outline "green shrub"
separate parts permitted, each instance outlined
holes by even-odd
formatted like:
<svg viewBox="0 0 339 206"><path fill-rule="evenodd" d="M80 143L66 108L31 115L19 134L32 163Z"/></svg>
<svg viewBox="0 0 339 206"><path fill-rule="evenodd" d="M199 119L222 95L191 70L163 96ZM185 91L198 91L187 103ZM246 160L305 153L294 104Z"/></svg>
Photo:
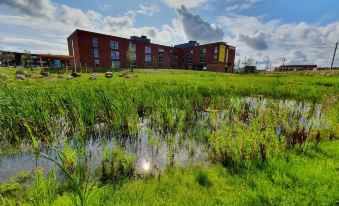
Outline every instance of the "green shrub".
<svg viewBox="0 0 339 206"><path fill-rule="evenodd" d="M279 140L275 133L275 124L268 114L264 112L257 117L253 117L249 119L243 120L234 119L232 124L227 125L216 131L212 134L209 140L210 150L210 156L214 162L219 162L226 166L236 167L237 166L246 164L246 162L253 161L259 163L265 163L267 159L276 156L285 146L279 144Z"/></svg>
<svg viewBox="0 0 339 206"><path fill-rule="evenodd" d="M102 162L102 172L101 181L105 183L106 182L119 183L126 179L130 178L133 176L134 172L134 167L135 157L132 155L128 154L119 147L114 147L110 153L107 149L105 149L104 154L104 156Z"/></svg>

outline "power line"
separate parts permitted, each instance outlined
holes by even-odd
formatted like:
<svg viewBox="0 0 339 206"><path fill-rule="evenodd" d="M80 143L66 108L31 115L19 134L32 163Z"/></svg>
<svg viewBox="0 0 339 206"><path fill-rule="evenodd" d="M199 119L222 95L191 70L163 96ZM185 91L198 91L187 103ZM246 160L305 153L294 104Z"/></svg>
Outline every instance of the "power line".
<svg viewBox="0 0 339 206"><path fill-rule="evenodd" d="M321 44L325 45L330 48L334 48L334 47L326 43L322 43L321 41Z"/></svg>
<svg viewBox="0 0 339 206"><path fill-rule="evenodd" d="M312 48L323 49L334 49L336 47L314 47Z"/></svg>

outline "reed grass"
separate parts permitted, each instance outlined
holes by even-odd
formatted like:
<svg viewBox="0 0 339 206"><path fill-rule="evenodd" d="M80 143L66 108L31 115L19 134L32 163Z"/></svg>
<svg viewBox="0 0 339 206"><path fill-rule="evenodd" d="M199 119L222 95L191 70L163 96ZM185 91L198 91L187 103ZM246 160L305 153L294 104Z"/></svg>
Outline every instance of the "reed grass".
<svg viewBox="0 0 339 206"><path fill-rule="evenodd" d="M175 70L135 70L131 78L127 79L119 77L115 74L113 79L105 79L102 75L97 81L91 81L85 76L69 81L52 76L45 79L29 79L22 81L0 80L0 125L1 137L10 142L17 142L28 137L28 132L23 125L28 124L35 135L44 141L51 141L56 140L55 127L60 126L60 118L69 123L69 133L86 133L90 127L97 123L104 122L114 130L127 134L135 130L135 123L139 115L158 115L160 129L171 128L177 126L175 117L179 112L182 118L191 119L191 115L208 108L223 109L225 99L237 96L244 97L261 95L267 98L282 99L291 99L316 103L320 103L329 98L335 98L334 104L338 105L339 81L338 75L327 76L314 74L314 75L267 74L253 75L233 75L216 73ZM0 69L0 73L4 70L6 75L13 75L14 71L7 69Z"/></svg>
<svg viewBox="0 0 339 206"><path fill-rule="evenodd" d="M339 73L281 73L246 75L240 75L178 70L134 70L129 79L117 76L122 72L115 73L113 79L105 79L103 75L94 81L88 79L87 74L72 80L65 80L52 75L48 78L19 81L14 80L14 71L7 69L0 69L0 141L14 145L23 141L31 142L37 156L41 156L55 163L65 176L67 181L58 180L55 176L45 178L40 171L36 172L33 184L23 185L15 181L0 187L0 202L5 205L25 204L32 205L208 205L263 205L292 204L300 205L311 204L333 205L338 204L338 181L339 95ZM86 153L85 144L86 138L96 124L103 123L107 129L124 138L135 138L140 129L140 121L145 117L150 130L148 144L153 151L159 143L159 138L164 138L167 143L168 169L162 174L140 178L134 177L133 164L134 158L126 154L119 148L106 149L99 172L94 174L96 179L101 179L101 184L91 181L86 162L91 155ZM186 168L175 168L175 149L182 143L182 138L192 138L208 145L211 162L206 166L190 166ZM56 150L57 158L39 153L39 144L53 145L63 131L68 138L74 137L74 145L67 145L61 150ZM295 100L288 106L282 106L285 100ZM254 98L257 104L249 103ZM320 115L319 121L312 121ZM194 154L194 148L189 152ZM248 101L244 97L251 97ZM306 126L305 122L312 122Z"/></svg>

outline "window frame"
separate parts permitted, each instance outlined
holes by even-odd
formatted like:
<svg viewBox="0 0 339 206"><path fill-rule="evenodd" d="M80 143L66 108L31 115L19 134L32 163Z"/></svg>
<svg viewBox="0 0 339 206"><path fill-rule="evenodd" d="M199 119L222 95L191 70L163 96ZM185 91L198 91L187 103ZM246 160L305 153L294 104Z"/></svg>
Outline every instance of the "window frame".
<svg viewBox="0 0 339 206"><path fill-rule="evenodd" d="M99 47L98 38L97 37L93 37L92 40L92 45L94 48L98 48Z"/></svg>

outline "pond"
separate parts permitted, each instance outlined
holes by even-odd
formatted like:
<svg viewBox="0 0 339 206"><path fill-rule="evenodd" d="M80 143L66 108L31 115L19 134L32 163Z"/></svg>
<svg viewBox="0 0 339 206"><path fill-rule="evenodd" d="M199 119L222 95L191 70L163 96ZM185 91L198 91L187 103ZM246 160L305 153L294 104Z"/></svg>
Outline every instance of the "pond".
<svg viewBox="0 0 339 206"><path fill-rule="evenodd" d="M89 168L93 171L100 166L102 160L104 148L111 149L114 147L119 146L124 149L127 153L133 154L136 158L134 166L137 173L150 168L154 171L161 172L169 165L178 166L183 166L195 164L210 164L209 159L209 148L207 138L211 133L228 124L232 124L232 116L238 115L240 119L249 115L257 116L260 111L273 106L279 109L276 112L288 113L290 124L296 119L298 125L302 126L307 130L326 126L324 117L321 112L321 105L314 105L288 100L275 100L259 98L232 98L226 108L222 110L208 110L197 113L193 123L186 129L165 134L156 127L151 117L147 117L139 118L137 133L127 136L106 131L105 123L97 124L92 128L92 132L85 137L86 151L88 151ZM55 164L40 158L36 159L34 153L27 144L23 143L18 151L7 154L5 153L0 156L0 182L5 181L23 171L30 172L35 170L37 166L41 167L47 173L56 168ZM72 140L76 137L67 137L67 124L63 118L60 118L55 130L59 137L54 146L56 149L62 149L66 141L71 146L77 144ZM41 146L41 151L53 157L56 157L55 151L48 147ZM277 137L285 130L282 125L277 124L275 125ZM6 143L3 143L1 147L6 147ZM238 113L235 108L240 108Z"/></svg>

